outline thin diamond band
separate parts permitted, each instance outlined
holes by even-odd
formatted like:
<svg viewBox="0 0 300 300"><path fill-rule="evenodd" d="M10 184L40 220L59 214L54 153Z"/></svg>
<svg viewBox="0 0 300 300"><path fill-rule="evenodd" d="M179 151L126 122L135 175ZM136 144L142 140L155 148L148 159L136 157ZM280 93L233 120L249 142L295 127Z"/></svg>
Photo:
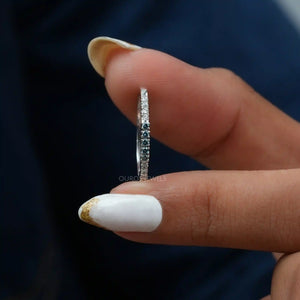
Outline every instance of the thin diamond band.
<svg viewBox="0 0 300 300"><path fill-rule="evenodd" d="M150 155L150 128L149 115L148 92L146 88L140 88L140 95L138 99L137 112L137 123L136 144L136 148L137 170L140 181L148 180L148 171Z"/></svg>

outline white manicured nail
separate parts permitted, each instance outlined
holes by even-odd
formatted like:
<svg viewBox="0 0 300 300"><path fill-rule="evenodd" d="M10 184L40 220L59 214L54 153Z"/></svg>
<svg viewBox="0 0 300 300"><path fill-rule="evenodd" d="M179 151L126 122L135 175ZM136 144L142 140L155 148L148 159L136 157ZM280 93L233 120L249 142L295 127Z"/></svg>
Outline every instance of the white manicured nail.
<svg viewBox="0 0 300 300"><path fill-rule="evenodd" d="M110 52L115 49L122 48L129 50L137 50L142 48L138 46L128 43L124 41L108 37L102 36L103 37L98 37L91 40L88 46L88 56L91 63L95 70L103 77L105 77L104 70L105 72L105 67L107 58Z"/></svg>
<svg viewBox="0 0 300 300"><path fill-rule="evenodd" d="M78 213L81 220L96 226L105 228L106 229L114 231L127 232L152 232L158 227L162 219L162 208L159 201L155 197L150 195L130 194L115 194L104 194L93 198L83 204L80 208Z"/></svg>

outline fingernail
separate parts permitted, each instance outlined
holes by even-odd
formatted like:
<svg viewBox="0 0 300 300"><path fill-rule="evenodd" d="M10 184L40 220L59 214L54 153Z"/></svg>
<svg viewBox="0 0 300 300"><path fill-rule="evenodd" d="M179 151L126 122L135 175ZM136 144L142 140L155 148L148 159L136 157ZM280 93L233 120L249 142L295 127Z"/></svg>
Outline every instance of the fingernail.
<svg viewBox="0 0 300 300"><path fill-rule="evenodd" d="M129 50L137 50L142 48L138 46L128 43L124 41L108 37L102 36L103 37L98 37L91 40L88 46L88 56L91 63L94 68L97 72L97 73L103 77L105 77L104 73L105 69L106 61L110 52L115 49L122 48Z"/></svg>
<svg viewBox="0 0 300 300"><path fill-rule="evenodd" d="M137 194L115 194L104 194L93 198L83 204L80 208L78 213L81 220L90 224L110 230L122 232L152 232L158 227L162 219L162 208L160 203L154 196Z"/></svg>

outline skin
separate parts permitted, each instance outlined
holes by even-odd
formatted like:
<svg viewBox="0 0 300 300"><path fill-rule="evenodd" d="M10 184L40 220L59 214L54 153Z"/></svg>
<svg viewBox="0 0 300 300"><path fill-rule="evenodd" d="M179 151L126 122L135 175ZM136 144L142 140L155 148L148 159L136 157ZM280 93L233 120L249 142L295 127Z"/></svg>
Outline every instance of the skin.
<svg viewBox="0 0 300 300"><path fill-rule="evenodd" d="M224 247L280 252L285 255L277 254L278 260L274 271L270 295L266 299L299 299L300 289L300 194L300 124L272 105L237 76L226 69L203 69L194 67L166 54L157 51L146 49L127 51L123 49L114 51L109 57L105 71L105 84L112 101L129 120L135 123L136 117L136 101L139 87L145 87L149 90L150 100L151 135L155 138L171 148L195 159L213 170L174 173L143 182L127 182L113 189L112 193L152 194L159 199L163 208L163 221L155 231L150 233L116 233L122 237L133 241L151 243Z"/></svg>

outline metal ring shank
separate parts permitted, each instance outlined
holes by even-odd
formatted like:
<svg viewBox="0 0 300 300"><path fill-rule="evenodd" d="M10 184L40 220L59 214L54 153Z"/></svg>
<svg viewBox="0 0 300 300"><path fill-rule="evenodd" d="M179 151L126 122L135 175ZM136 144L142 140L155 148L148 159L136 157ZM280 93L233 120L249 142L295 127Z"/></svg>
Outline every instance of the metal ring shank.
<svg viewBox="0 0 300 300"><path fill-rule="evenodd" d="M137 112L137 123L136 144L136 148L137 170L140 181L147 180L148 178L148 171L150 155L150 132L149 111L148 94L147 89L141 87L140 91L140 95L138 99Z"/></svg>

